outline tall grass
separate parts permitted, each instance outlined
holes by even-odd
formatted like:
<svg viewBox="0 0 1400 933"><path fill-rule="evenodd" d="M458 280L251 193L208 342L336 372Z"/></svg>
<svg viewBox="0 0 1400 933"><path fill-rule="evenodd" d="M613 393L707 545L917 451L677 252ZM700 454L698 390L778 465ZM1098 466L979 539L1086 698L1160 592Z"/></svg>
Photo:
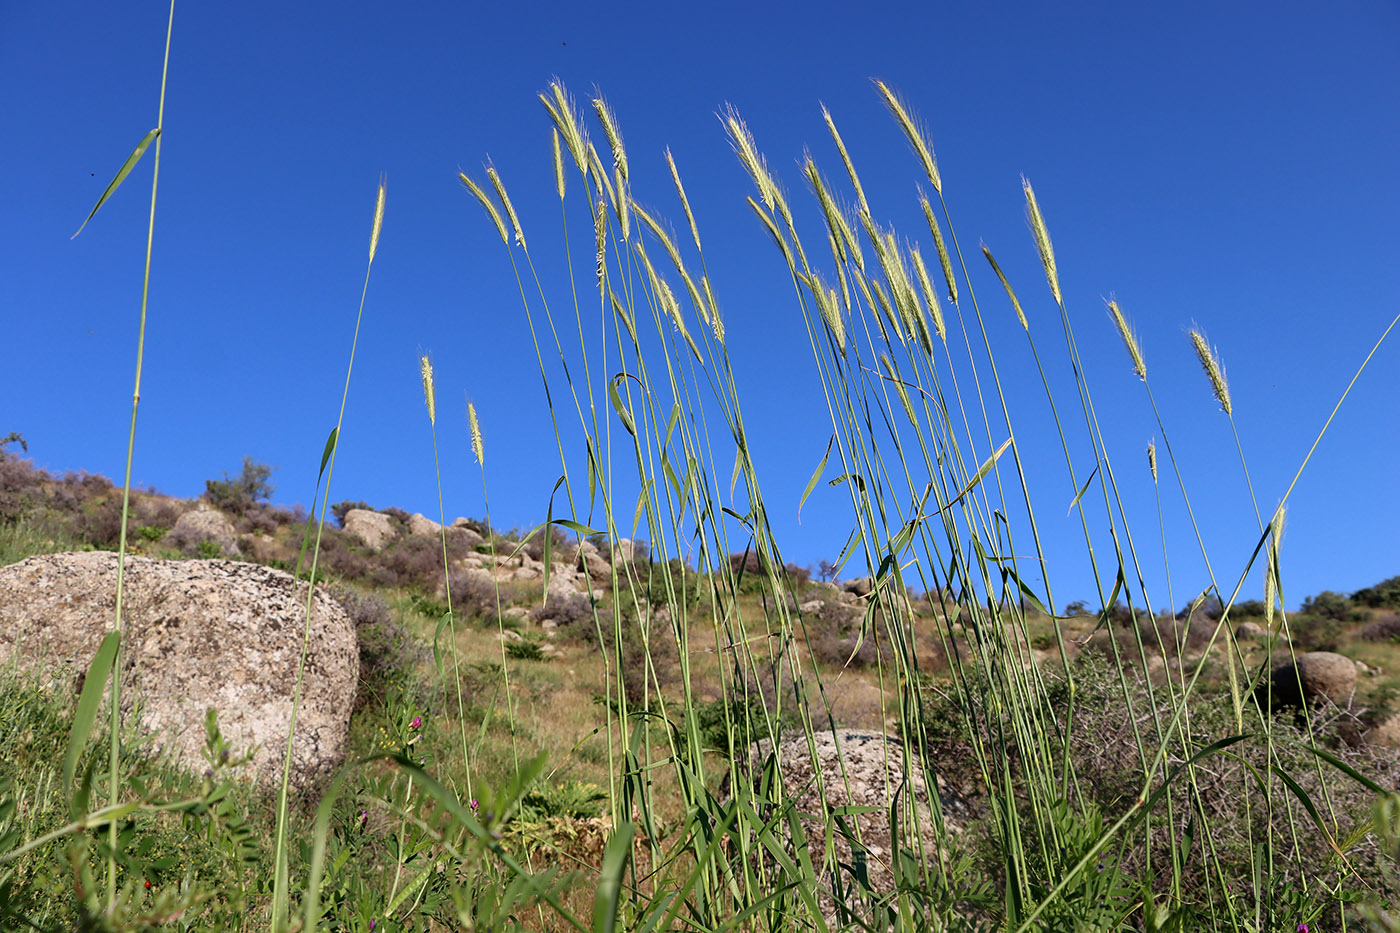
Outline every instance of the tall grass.
<svg viewBox="0 0 1400 933"><path fill-rule="evenodd" d="M930 137L910 105L882 81L874 88L911 150L926 233L896 231L870 201L832 113L821 111L845 178L838 186L809 155L800 179L819 207L820 226L801 230L787 190L737 111L722 114L724 129L756 192L747 201L791 286L832 433L802 500L824 479L849 500L851 529L838 564L870 582L851 656L872 644L887 769L875 776L812 768L812 787L784 781L843 735L832 706L836 687L772 526L700 229L674 156L665 156L687 240L651 204L670 194L635 196L620 118L601 97L591 100L592 121L557 80L540 97L552 128L550 178L562 206L559 233L525 228L496 166L460 178L500 237L531 337L560 466L540 533L548 574L556 530L611 544L611 586L589 586L589 616L602 660L610 836L580 897L576 879L512 847L506 831L546 769L543 757L522 762L504 647L500 666L514 772L493 789L473 766L453 609L437 628L448 630L461 761L438 768L411 754L422 720L400 725L396 747L345 767L320 800L297 881L286 773L277 802L269 889L247 914L272 928L367 928L371 918L446 928L627 930L1296 930L1346 922L1345 903L1384 897L1373 866L1376 826L1393 847L1393 804L1374 824L1347 807L1341 787L1384 788L1320 743L1306 710L1297 721L1271 713L1266 662L1251 661L1235 640L1229 615L1247 576L1263 561L1270 618L1283 599L1282 496L1252 553L1213 560L1194 512L1192 529L1223 607L1203 650L1154 677L1138 674L1173 647L1150 620L1149 549L1135 538L1090 381L1101 362L1082 358L1047 220L1028 180L1021 193L1058 322L1028 312L986 243L979 246L1002 290L987 295L968 264ZM1010 313L1023 328L1062 447L1064 491L1078 514L1105 630L1121 597L1134 624L1107 642L1111 665L1080 663L1055 594L1023 452L987 318ZM373 807L394 819L395 870L381 888L351 880L355 838ZM1153 409L1163 449L1189 509L1188 489L1151 391L1147 361L1117 300L1108 312ZM726 755L712 753L713 720L702 719L697 666L714 658ZM116 826L118 707L113 699L110 806L74 821L66 832ZM1215 397L1234 415L1217 353L1192 332ZM1057 385L1041 362L1062 339L1073 382ZM1032 655L1032 625L1047 625L1057 660ZM427 356L421 363L436 460L436 395ZM569 280L561 299L535 270L559 262ZM865 783L879 784L880 808L843 805ZM485 477L479 420L469 405L466 437ZM322 528L340 421L323 457ZM622 539L646 539L651 558L624 561ZM1228 703L1209 693L1223 652ZM369 256L372 265L384 209L381 184ZM453 583L445 529L441 546L448 599Z"/></svg>

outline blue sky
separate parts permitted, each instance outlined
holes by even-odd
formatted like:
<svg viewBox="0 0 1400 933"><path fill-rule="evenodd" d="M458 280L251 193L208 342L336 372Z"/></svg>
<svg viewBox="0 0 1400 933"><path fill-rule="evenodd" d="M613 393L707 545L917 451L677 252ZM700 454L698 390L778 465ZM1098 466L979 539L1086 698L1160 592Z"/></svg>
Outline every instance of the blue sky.
<svg viewBox="0 0 1400 933"><path fill-rule="evenodd" d="M964 250L986 240L1022 297L1063 404L1074 401L1056 316L1024 217L1020 175L1032 180L1055 243L1062 284L1156 605L1167 603L1145 445L1160 433L1102 306L1113 293L1140 333L1153 384L1221 583L1238 575L1258 533L1231 436L1190 351L1185 328L1199 322L1222 353L1260 506L1276 503L1356 367L1400 308L1400 213L1393 175L1400 158L1400 10L1394 3L1082 4L529 5L252 3L176 7L134 481L187 497L247 455L279 467L277 502L310 504L321 447L337 413L377 177L389 176L388 212L368 299L332 496L436 514L436 483L415 358L428 350L437 364L447 514L482 515L481 483L461 424L464 393L477 401L485 428L492 513L498 526L538 522L559 469L535 363L509 264L494 232L455 180L490 156L503 173L553 295L566 308L547 119L535 96L556 74L581 99L598 86L616 111L628 146L635 194L683 227L661 154L671 147L698 217L765 491L785 555L802 564L837 554L850 527L846 494L821 486L796 520L798 498L831 433L787 272L743 200L752 190L714 115L729 102L744 116L811 232L820 230L796 164L806 146L833 180L842 174L818 107L829 107L858 163L875 216L932 251L913 196L919 169L870 86L876 76L898 89L927 123ZM167 8L159 3L52 3L0 8L0 72L11 139L0 245L7 389L0 402L0 433L22 431L39 466L122 476L151 168L149 157L82 235L69 239L133 144L155 123ZM1348 591L1400 572L1395 336L1363 375L1293 494L1284 557L1288 605L1324 588ZM1077 520L1064 518L1072 495L1023 334L980 258L971 268L1009 391L1060 601L1094 596ZM1177 491L1162 484L1175 606L1206 582Z"/></svg>

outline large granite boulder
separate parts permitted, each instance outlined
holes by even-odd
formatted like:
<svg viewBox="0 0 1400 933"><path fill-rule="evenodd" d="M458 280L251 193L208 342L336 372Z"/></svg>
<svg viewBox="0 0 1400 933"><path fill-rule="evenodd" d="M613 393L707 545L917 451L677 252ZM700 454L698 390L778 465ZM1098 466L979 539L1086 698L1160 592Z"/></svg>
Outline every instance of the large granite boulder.
<svg viewBox="0 0 1400 933"><path fill-rule="evenodd" d="M409 534L415 536L439 536L443 530L443 526L439 523L428 518L420 513L415 513L408 519L407 524Z"/></svg>
<svg viewBox="0 0 1400 933"><path fill-rule="evenodd" d="M255 750L247 772L268 785L280 780L305 625L306 586L284 572L257 565L228 561L158 561L128 556L125 569L121 671L123 711L140 710L141 728L185 767L202 772L205 710L217 709L221 729L237 751ZM37 556L0 569L0 664L15 659L21 668L46 673L55 689L76 689L114 618L117 554L99 552ZM293 751L292 777L295 787L308 787L331 770L343 755L359 674L357 633L342 607L321 588L315 595Z"/></svg>
<svg viewBox="0 0 1400 933"><path fill-rule="evenodd" d="M940 851L925 776L917 760L910 762L908 784L904 785L904 746L899 738L875 731L839 729L814 734L815 758L805 735L799 733L780 740L778 754L783 782L793 799L814 860L818 860L828 826L823 820L823 797L828 807L872 807L872 811L842 818L853 829L857 829L865 849L864 862L873 889L889 893L895 885L889 866L893 857L890 821L891 803L897 801L896 813L902 824L901 847L935 859ZM949 833L958 833L972 814L968 804L938 778L938 794L942 815ZM759 769L770 754L771 742L765 738L752 747L749 764L757 782ZM846 865L854 864L851 842L838 831L834 838L837 859ZM823 902L823 913L834 915L834 904ZM916 819L920 838L915 840L913 830ZM819 889L829 892L831 885L823 882Z"/></svg>
<svg viewBox="0 0 1400 933"><path fill-rule="evenodd" d="M1283 662L1272 671L1272 684L1275 701L1300 705L1304 702L1327 700L1339 705L1347 703L1355 691L1357 679L1357 667L1351 659L1337 653L1320 651L1306 653L1298 656L1295 662Z"/></svg>
<svg viewBox="0 0 1400 933"><path fill-rule="evenodd" d="M218 544L224 555L230 557L242 556L239 548L236 528L222 512L201 501L193 509L182 514L168 533L166 541L188 554L193 555L204 541Z"/></svg>
<svg viewBox="0 0 1400 933"><path fill-rule="evenodd" d="M376 551L381 549L396 538L398 533L391 516L386 514L365 509L350 509L345 515L342 528L346 533L358 539L367 547Z"/></svg>

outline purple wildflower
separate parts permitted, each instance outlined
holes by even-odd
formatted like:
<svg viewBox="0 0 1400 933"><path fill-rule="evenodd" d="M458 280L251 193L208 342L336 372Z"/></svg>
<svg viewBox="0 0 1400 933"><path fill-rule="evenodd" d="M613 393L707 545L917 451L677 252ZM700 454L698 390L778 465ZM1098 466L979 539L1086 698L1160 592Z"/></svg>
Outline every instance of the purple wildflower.
<svg viewBox="0 0 1400 933"><path fill-rule="evenodd" d="M415 716L409 725L409 728L415 730L420 729L422 724L421 717Z"/></svg>

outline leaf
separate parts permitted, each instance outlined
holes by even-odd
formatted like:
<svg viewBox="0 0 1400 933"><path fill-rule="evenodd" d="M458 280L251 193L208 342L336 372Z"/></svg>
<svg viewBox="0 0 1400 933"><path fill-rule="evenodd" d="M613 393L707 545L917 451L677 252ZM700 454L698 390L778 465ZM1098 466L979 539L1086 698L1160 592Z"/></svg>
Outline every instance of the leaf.
<svg viewBox="0 0 1400 933"><path fill-rule="evenodd" d="M826 467L831 450L835 440L835 434L833 433L823 456L805 488L799 501L798 512L798 520L800 525L800 515L803 504L815 487Z"/></svg>
<svg viewBox="0 0 1400 933"><path fill-rule="evenodd" d="M616 923L623 875L631 850L631 846L635 833L635 826L629 822L623 822L617 829L608 843L603 856L602 869L598 879L593 912L593 933L613 933Z"/></svg>
<svg viewBox="0 0 1400 933"><path fill-rule="evenodd" d="M737 482L741 472L742 462L742 451L736 449L736 453L729 494L732 502ZM799 523L800 521L800 504L799 506Z"/></svg>
<svg viewBox="0 0 1400 933"><path fill-rule="evenodd" d="M77 764L90 735L100 702L106 690L108 680L112 673L119 647L121 633L115 628L104 637L88 669L74 716L73 725L63 767L63 783L65 794L70 789Z"/></svg>
<svg viewBox="0 0 1400 933"><path fill-rule="evenodd" d="M617 391L615 378L609 385L609 395L611 403L619 415L625 429L635 438L637 434L634 420L631 411L626 407Z"/></svg>
<svg viewBox="0 0 1400 933"><path fill-rule="evenodd" d="M79 229L70 239L76 238L82 231L97 212L122 183L135 167L149 146L162 132L158 126L149 131L137 145L107 187Z"/></svg>
<svg viewBox="0 0 1400 933"><path fill-rule="evenodd" d="M1067 516L1072 513L1075 507L1079 502L1087 490L1094 477L1098 471L1099 467L1097 464L1085 482L1071 502L1067 510Z"/></svg>
<svg viewBox="0 0 1400 933"><path fill-rule="evenodd" d="M981 466L978 471L958 495L951 500L940 511L950 509L977 486L985 477L1012 442L1012 438L1008 438Z"/></svg>
<svg viewBox="0 0 1400 933"><path fill-rule="evenodd" d="M643 484L638 497L636 508L634 512L634 520L632 528L632 537L635 537L642 516L649 502L650 491L653 484L651 480L647 480Z"/></svg>
<svg viewBox="0 0 1400 933"><path fill-rule="evenodd" d="M331 430L326 442L318 474L318 484L320 477L324 474L326 467L336 448L338 441L338 436L339 426Z"/></svg>

